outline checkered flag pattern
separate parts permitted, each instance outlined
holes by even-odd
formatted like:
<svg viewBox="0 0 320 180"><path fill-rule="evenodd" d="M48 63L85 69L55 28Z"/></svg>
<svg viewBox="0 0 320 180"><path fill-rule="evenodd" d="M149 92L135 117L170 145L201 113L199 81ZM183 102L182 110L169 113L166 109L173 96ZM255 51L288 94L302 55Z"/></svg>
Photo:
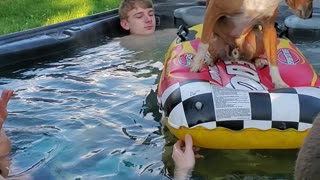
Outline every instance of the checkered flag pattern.
<svg viewBox="0 0 320 180"><path fill-rule="evenodd" d="M313 119L320 111L320 88L312 87L303 87L279 89L268 91L247 91L215 86L206 81L194 81L190 80L174 84L167 89L160 98L161 104L165 114L168 117L170 126L177 128L184 126L190 128L198 126L202 126L208 129L213 129L217 127L223 127L235 130L240 130L248 128L257 128L263 130L267 130L273 128L283 130L291 128L302 131L312 127Z"/></svg>

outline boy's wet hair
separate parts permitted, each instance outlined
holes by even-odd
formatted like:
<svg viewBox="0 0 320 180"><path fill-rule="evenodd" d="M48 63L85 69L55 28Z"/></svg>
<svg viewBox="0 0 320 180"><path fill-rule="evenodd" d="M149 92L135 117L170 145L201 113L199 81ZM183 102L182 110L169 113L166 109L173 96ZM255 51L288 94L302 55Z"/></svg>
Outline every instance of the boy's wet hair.
<svg viewBox="0 0 320 180"><path fill-rule="evenodd" d="M122 0L119 7L119 12L120 20L127 19L128 17L128 12L131 11L131 10L139 7L145 9L149 8L153 8L153 4L151 0Z"/></svg>

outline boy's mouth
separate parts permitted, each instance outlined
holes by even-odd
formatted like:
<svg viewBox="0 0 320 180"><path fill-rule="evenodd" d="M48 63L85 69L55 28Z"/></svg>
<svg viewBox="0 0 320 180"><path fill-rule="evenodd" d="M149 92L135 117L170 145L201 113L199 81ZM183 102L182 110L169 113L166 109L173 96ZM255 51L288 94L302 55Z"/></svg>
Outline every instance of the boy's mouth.
<svg viewBox="0 0 320 180"><path fill-rule="evenodd" d="M145 29L149 30L153 29L153 26L146 26Z"/></svg>

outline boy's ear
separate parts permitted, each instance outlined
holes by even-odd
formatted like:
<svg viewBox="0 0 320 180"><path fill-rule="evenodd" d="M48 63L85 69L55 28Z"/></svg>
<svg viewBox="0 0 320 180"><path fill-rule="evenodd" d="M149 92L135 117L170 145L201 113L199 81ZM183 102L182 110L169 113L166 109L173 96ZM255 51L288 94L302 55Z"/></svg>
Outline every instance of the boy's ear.
<svg viewBox="0 0 320 180"><path fill-rule="evenodd" d="M120 24L122 27L123 28L126 30L129 30L130 29L128 21L126 19L122 19L124 20L121 20Z"/></svg>

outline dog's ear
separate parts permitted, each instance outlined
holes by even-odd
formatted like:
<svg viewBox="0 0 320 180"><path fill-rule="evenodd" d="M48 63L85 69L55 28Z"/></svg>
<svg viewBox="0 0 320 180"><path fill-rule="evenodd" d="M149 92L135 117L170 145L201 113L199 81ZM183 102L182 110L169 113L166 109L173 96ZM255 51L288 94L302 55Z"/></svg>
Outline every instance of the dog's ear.
<svg viewBox="0 0 320 180"><path fill-rule="evenodd" d="M128 21L125 19L124 19L120 21L120 25L121 25L123 29L128 30L130 29Z"/></svg>

